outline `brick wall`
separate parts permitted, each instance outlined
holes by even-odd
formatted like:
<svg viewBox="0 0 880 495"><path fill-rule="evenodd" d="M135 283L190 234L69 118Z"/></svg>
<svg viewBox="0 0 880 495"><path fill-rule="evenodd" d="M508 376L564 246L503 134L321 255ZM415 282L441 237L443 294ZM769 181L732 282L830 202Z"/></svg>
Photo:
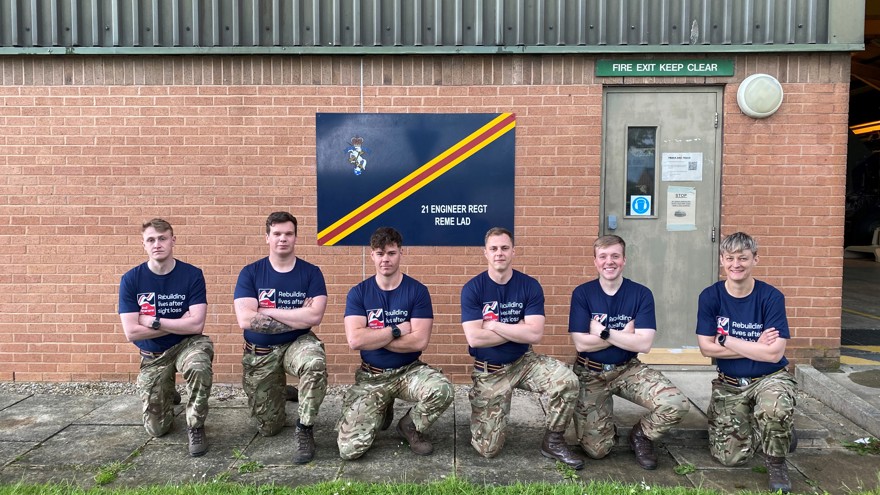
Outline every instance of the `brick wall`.
<svg viewBox="0 0 880 495"><path fill-rule="evenodd" d="M517 267L541 280L547 295L547 331L539 350L568 360L573 352L566 330L569 298L573 287L594 276L590 246L597 234L600 190L602 84L728 84L725 94L722 233L743 229L757 235L763 247L757 275L780 287L786 293L794 336L788 355L806 363L833 364L839 357L843 222L849 57L845 54L736 56L736 77L707 81L699 78L595 79L593 58L578 56L370 57L0 57L0 368L0 380L37 381L134 380L139 359L132 344L125 341L116 310L119 277L144 259L139 223L156 215L172 222L178 239L174 255L205 270L209 303L206 331L216 341L215 382L239 384L241 335L232 310L232 289L241 266L267 254L262 225L268 212L284 208L300 220L297 254L323 268L330 300L323 323L316 331L326 343L331 383L350 383L357 356L346 345L342 321L346 290L374 271L366 248L316 246L315 112L515 112L517 116L516 197ZM479 248L406 247L404 269L431 288L435 312L434 336L424 359L440 366L457 382L468 381L470 361L459 322L458 296L461 285L485 267ZM760 122L743 116L735 105L736 83L753 72L768 72L779 77L787 92L779 114Z"/></svg>

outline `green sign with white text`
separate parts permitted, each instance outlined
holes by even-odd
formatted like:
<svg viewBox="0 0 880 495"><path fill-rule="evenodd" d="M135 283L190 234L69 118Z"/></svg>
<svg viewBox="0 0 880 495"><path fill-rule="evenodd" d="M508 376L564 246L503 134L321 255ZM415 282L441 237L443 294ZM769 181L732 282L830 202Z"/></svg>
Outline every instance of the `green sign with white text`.
<svg viewBox="0 0 880 495"><path fill-rule="evenodd" d="M698 59L696 60L599 60L596 64L596 76L603 77L685 76L698 76L705 77L734 76L734 64L732 60L712 60Z"/></svg>

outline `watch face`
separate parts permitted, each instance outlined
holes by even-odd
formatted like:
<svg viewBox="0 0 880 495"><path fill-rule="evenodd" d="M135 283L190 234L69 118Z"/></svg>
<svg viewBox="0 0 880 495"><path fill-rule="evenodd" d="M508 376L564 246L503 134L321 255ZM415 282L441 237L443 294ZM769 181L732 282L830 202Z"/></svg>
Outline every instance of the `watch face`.
<svg viewBox="0 0 880 495"><path fill-rule="evenodd" d="M610 335L610 331L606 329L600 333L600 338L604 340L608 339Z"/></svg>

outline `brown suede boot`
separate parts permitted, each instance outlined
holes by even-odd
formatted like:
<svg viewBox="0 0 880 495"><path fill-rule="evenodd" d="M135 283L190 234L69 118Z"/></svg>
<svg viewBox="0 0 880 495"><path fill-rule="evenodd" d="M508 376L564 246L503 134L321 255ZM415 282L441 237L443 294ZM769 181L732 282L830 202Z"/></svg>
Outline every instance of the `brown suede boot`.
<svg viewBox="0 0 880 495"><path fill-rule="evenodd" d="M629 444L636 457L638 464L644 469L649 470L653 470L657 468L657 457L654 451L653 442L645 435L640 422L633 426L629 435Z"/></svg>
<svg viewBox="0 0 880 495"><path fill-rule="evenodd" d="M782 493L789 493L791 489L791 483L788 475L788 471L786 461L784 457L780 457L766 456L765 465L767 469L769 478L768 485L770 491L774 493L781 490Z"/></svg>
<svg viewBox="0 0 880 495"><path fill-rule="evenodd" d="M416 454L424 456L429 455L433 452L433 445L417 430L411 417L411 408L402 419L397 423L397 432L408 441L411 451Z"/></svg>
<svg viewBox="0 0 880 495"><path fill-rule="evenodd" d="M557 460L576 470L581 470L584 466L584 460L576 456L570 449L564 439L563 432L553 432L547 429L542 443L541 452L543 456Z"/></svg>

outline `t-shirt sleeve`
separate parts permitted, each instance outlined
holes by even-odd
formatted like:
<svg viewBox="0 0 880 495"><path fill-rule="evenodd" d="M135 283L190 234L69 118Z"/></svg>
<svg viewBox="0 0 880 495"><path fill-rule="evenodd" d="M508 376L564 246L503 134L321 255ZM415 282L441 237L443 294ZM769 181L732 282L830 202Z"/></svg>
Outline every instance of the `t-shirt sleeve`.
<svg viewBox="0 0 880 495"><path fill-rule="evenodd" d="M190 288L190 299L189 306L201 304L207 304L206 289L206 284L202 269L195 268L194 275Z"/></svg>
<svg viewBox="0 0 880 495"><path fill-rule="evenodd" d="M363 297L360 284L350 289L347 295L344 316L362 316L366 317L366 310L363 303Z"/></svg>
<svg viewBox="0 0 880 495"><path fill-rule="evenodd" d="M482 302L476 289L476 285L473 280L464 285L461 292L461 322L465 322L477 320L482 320Z"/></svg>
<svg viewBox="0 0 880 495"><path fill-rule="evenodd" d="M574 289L571 299L569 322L569 332L588 333L591 319L591 313L587 296L587 291L585 287L581 286Z"/></svg>
<svg viewBox="0 0 880 495"><path fill-rule="evenodd" d="M717 298L713 297L712 292L715 288L711 286L701 293L698 300L696 335L714 336L717 332L717 326L716 317L719 311Z"/></svg>
<svg viewBox="0 0 880 495"><path fill-rule="evenodd" d="M257 291L255 284L253 269L253 265L248 265L243 268L240 273L234 290L234 299L245 298L257 298Z"/></svg>
<svg viewBox="0 0 880 495"><path fill-rule="evenodd" d="M307 293L307 297L327 296L327 291L324 277L322 271L316 266L315 266L309 280L309 285Z"/></svg>
<svg viewBox="0 0 880 495"><path fill-rule="evenodd" d="M433 309L430 294L426 286L417 283L417 288L414 296L415 298L412 313L410 318L433 318Z"/></svg>
<svg viewBox="0 0 880 495"><path fill-rule="evenodd" d="M644 288L640 292L637 312L635 316L635 328L647 328L656 330L657 326L656 321L655 304L652 292L648 289Z"/></svg>
<svg viewBox="0 0 880 495"><path fill-rule="evenodd" d="M136 289L131 272L124 274L120 282L118 310L119 314L140 312L140 306L138 306Z"/></svg>
<svg viewBox="0 0 880 495"><path fill-rule="evenodd" d="M767 300L764 309L764 329L775 328L779 333L779 337L786 339L790 339L790 335L785 308L785 299L783 294L779 290L774 288Z"/></svg>
<svg viewBox="0 0 880 495"><path fill-rule="evenodd" d="M545 299L543 289L539 282L536 280L532 280L530 286L528 293L529 295L524 309L523 316L538 315L545 316Z"/></svg>

